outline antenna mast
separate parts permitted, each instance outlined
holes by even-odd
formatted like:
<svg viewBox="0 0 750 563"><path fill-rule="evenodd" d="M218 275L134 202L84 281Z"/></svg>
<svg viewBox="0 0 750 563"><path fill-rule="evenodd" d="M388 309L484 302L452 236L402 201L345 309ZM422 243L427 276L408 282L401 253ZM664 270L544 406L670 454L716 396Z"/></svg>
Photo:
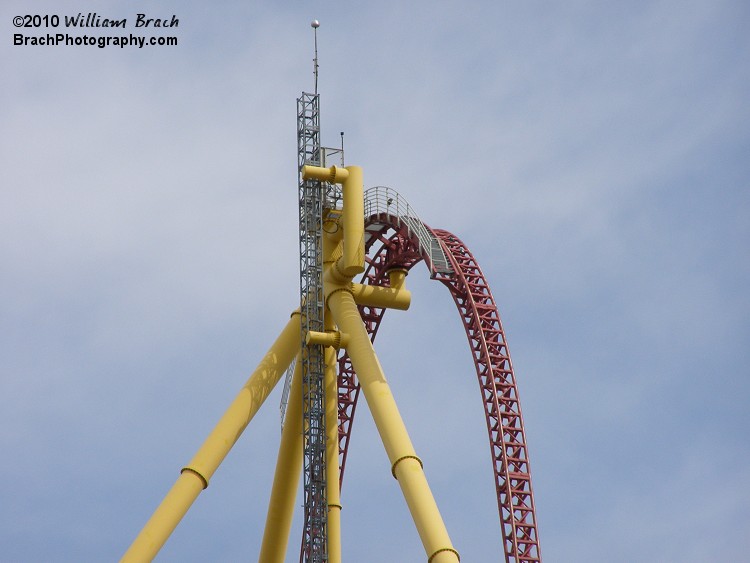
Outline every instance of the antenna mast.
<svg viewBox="0 0 750 563"><path fill-rule="evenodd" d="M320 25L319 20L312 20L311 25L314 31L314 92L317 96L318 92L318 77L319 71L317 41L317 29Z"/></svg>

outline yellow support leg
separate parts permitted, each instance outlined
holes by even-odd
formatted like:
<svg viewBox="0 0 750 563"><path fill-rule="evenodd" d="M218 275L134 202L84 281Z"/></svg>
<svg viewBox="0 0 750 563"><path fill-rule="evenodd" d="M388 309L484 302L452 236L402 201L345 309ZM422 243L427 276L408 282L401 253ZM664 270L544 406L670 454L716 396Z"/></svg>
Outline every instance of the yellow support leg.
<svg viewBox="0 0 750 563"><path fill-rule="evenodd" d="M299 347L300 323L299 312L296 312L227 410L188 466L183 469L177 481L121 559L123 563L152 561L202 490L206 488L212 476L291 362Z"/></svg>
<svg viewBox="0 0 750 563"><path fill-rule="evenodd" d="M338 428L338 390L336 366L336 349L328 346L325 351L326 417L326 476L328 512L327 517L327 545L328 563L341 563L341 508L339 478L339 451Z"/></svg>
<svg viewBox="0 0 750 563"><path fill-rule="evenodd" d="M423 471L421 462L416 455L390 389L378 360L351 293L343 288L330 293L327 303L340 330L349 334L348 352L392 466L393 474L398 480L430 563L455 563L459 561L459 554L453 547Z"/></svg>
<svg viewBox="0 0 750 563"><path fill-rule="evenodd" d="M302 468L303 449L302 442L302 379L300 358L298 358L293 377L277 461L261 549L258 561L262 563L284 563L286 554L294 510L297 491Z"/></svg>

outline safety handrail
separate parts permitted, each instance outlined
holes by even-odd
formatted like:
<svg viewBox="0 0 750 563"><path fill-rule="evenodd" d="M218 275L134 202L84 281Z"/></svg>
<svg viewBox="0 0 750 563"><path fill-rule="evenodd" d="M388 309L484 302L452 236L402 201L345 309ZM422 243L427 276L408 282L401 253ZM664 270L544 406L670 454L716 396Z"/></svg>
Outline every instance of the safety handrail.
<svg viewBox="0 0 750 563"><path fill-rule="evenodd" d="M454 271L445 254L439 241L424 224L419 218L409 203L394 189L384 186L375 186L365 190L364 196L365 202L365 217L366 221L374 216L386 214L396 218L400 224L406 228L409 236L416 238L423 255L427 260L433 276L437 274L447 274Z"/></svg>

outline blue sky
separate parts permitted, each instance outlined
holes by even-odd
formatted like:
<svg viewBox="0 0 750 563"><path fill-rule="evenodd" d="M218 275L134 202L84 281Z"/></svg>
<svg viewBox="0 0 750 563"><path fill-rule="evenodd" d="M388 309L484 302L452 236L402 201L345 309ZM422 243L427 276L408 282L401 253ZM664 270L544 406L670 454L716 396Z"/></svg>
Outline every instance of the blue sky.
<svg viewBox="0 0 750 563"><path fill-rule="evenodd" d="M525 417L542 551L546 561L671 562L741 561L748 556L750 517L750 353L750 108L750 6L739 1L568 2L550 6L534 2L222 3L162 1L135 8L131 2L36 1L34 13L68 15L92 11L111 19L178 16L175 48L13 47L12 17L32 11L28 2L6 0L1 7L3 84L0 107L0 562L103 561L119 558L276 336L297 299L295 98L312 87L312 18L319 20L323 143L335 146L344 130L348 163L363 165L366 185L389 185L407 198L428 225L454 232L471 247L491 285L507 332ZM464 334L448 293L420 267L407 279L414 296L410 312L390 312L378 338L378 352L456 547L466 561L501 561L500 537L481 403ZM160 554L158 561L237 561L257 558L279 436L278 391L263 408ZM348 562L423 561L422 549L366 408L359 408L343 492L344 554ZM300 528L296 521L288 561L295 561Z"/></svg>

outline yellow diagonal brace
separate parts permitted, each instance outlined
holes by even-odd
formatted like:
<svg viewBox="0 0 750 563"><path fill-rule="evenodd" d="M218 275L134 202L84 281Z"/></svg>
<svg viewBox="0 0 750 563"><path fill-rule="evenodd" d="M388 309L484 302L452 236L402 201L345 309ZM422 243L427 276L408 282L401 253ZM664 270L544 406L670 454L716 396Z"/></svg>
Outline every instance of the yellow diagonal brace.
<svg viewBox="0 0 750 563"><path fill-rule="evenodd" d="M265 563L284 563L287 549L294 510L297 490L302 468L303 451L302 440L302 385L301 364L298 357L293 377L277 460L274 478L260 554L258 561Z"/></svg>
<svg viewBox="0 0 750 563"><path fill-rule="evenodd" d="M300 322L299 312L296 312L227 410L188 466L183 469L177 481L126 552L120 562L137 563L151 561L156 555L202 490L207 487L211 477L289 365L299 348Z"/></svg>
<svg viewBox="0 0 750 563"><path fill-rule="evenodd" d="M336 323L341 331L349 334L350 340L347 350L381 438L423 544L428 559L433 563L455 563L459 561L459 557L451 542L441 516L407 432L352 295L347 289L340 289L329 294L327 302Z"/></svg>

